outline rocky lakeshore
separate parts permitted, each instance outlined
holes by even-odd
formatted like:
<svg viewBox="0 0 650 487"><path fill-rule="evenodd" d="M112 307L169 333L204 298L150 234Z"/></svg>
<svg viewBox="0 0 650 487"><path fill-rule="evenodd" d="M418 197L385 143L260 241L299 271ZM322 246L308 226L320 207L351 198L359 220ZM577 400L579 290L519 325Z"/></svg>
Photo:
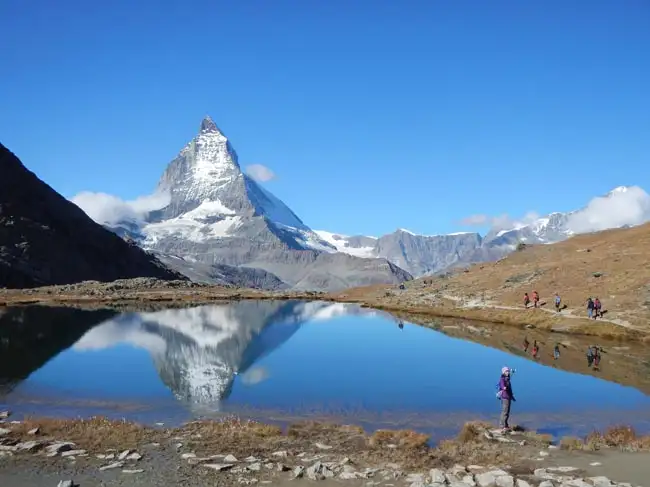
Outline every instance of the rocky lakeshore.
<svg viewBox="0 0 650 487"><path fill-rule="evenodd" d="M151 427L100 418L85 420L28 419L12 422L9 412L4 412L0 432L0 482L3 486L26 485L44 486L131 485L298 485L319 483L323 485L437 487L627 487L644 486L643 479L650 477L647 451L650 446L648 438L636 438L631 430L619 429L585 439L563 439L558 446L544 435L521 431L505 435L483 423L467 423L457 438L430 447L427 435L409 431L379 430L369 435L358 427L310 423L294 424L284 432L278 427L230 418L222 422L190 422L179 428Z"/></svg>

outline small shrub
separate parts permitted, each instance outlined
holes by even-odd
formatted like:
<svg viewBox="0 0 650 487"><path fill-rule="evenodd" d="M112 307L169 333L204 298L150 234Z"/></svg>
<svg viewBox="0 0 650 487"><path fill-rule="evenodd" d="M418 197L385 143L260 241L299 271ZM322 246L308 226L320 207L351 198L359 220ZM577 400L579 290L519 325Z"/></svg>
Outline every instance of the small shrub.
<svg viewBox="0 0 650 487"><path fill-rule="evenodd" d="M372 446L376 446L381 447L389 444L393 444L405 449L419 449L427 446L430 437L428 435L409 430L377 430L369 439L369 444Z"/></svg>
<svg viewBox="0 0 650 487"><path fill-rule="evenodd" d="M519 242L516 247L516 251L522 251L527 248L527 244L523 242Z"/></svg>
<svg viewBox="0 0 650 487"><path fill-rule="evenodd" d="M608 446L624 446L632 444L637 438L636 432L632 427L628 426L616 426L608 429L605 433L603 437L605 442Z"/></svg>
<svg viewBox="0 0 650 487"><path fill-rule="evenodd" d="M560 448L566 450L578 450L582 449L583 445L583 441L579 438L575 437L569 437L563 437L560 441Z"/></svg>

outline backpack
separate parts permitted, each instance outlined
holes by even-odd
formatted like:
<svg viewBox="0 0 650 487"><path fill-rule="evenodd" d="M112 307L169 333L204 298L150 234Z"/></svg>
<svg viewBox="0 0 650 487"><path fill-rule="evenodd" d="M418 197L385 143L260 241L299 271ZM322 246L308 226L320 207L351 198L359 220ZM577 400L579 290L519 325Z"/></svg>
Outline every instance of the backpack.
<svg viewBox="0 0 650 487"><path fill-rule="evenodd" d="M499 400L503 399L502 398L503 391L500 388L500 383L497 383L495 387L496 387L497 392L496 393L496 398Z"/></svg>

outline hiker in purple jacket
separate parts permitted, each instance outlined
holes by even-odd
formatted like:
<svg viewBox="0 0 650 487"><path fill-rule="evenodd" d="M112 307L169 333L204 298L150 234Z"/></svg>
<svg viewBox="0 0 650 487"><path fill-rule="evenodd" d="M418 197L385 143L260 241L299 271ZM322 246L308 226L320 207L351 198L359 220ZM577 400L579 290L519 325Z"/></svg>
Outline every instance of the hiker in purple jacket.
<svg viewBox="0 0 650 487"><path fill-rule="evenodd" d="M501 401L502 407L500 419L500 426L505 434L510 430L509 422L511 402L516 400L513 393L511 385L511 369L508 367L503 367L501 371L501 375L499 383L499 390L498 394Z"/></svg>

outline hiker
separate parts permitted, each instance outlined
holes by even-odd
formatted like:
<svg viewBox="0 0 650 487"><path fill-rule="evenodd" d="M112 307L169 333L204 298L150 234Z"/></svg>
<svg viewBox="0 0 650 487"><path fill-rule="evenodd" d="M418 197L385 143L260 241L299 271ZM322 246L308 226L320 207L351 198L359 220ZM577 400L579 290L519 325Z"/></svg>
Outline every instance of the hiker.
<svg viewBox="0 0 650 487"><path fill-rule="evenodd" d="M592 346L589 346L587 352L587 357L588 367L591 367L594 360L594 354Z"/></svg>
<svg viewBox="0 0 650 487"><path fill-rule="evenodd" d="M588 318L592 319L591 318L593 317L594 309L594 303L591 297L589 297L587 301L587 308Z"/></svg>
<svg viewBox="0 0 650 487"><path fill-rule="evenodd" d="M561 300L561 299L558 293L555 293L555 306L556 312L560 312Z"/></svg>
<svg viewBox="0 0 650 487"><path fill-rule="evenodd" d="M560 355L560 350L559 345L557 342L554 348L554 358L555 360L559 359Z"/></svg>
<svg viewBox="0 0 650 487"><path fill-rule="evenodd" d="M533 345L532 354L533 358L537 358L537 353L538 355L539 349L537 343L537 341L535 340Z"/></svg>
<svg viewBox="0 0 650 487"><path fill-rule="evenodd" d="M523 343L523 349L526 354L528 349L530 343L527 338L528 337L525 337Z"/></svg>
<svg viewBox="0 0 650 487"><path fill-rule="evenodd" d="M497 396L501 401L502 406L500 420L500 425L503 433L510 431L509 420L510 414L511 402L516 400L513 393L511 383L511 369L507 366L502 368L500 380L498 386L499 390Z"/></svg>
<svg viewBox="0 0 650 487"><path fill-rule="evenodd" d="M594 318L595 320L598 316L602 318L601 308L602 310L602 304L597 296L594 301Z"/></svg>
<svg viewBox="0 0 650 487"><path fill-rule="evenodd" d="M539 294L534 289L533 293L533 297L534 307L537 308L538 306L539 298Z"/></svg>
<svg viewBox="0 0 650 487"><path fill-rule="evenodd" d="M530 302L530 298L528 294L529 293L524 293L524 307L527 308Z"/></svg>

